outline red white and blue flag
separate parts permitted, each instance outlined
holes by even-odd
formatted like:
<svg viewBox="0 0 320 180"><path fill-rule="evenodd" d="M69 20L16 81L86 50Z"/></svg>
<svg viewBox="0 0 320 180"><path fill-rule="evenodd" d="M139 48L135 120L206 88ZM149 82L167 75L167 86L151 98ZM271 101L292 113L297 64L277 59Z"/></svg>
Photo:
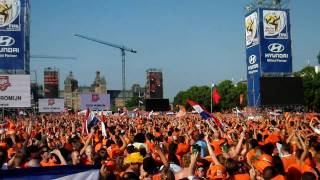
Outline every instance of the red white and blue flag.
<svg viewBox="0 0 320 180"><path fill-rule="evenodd" d="M244 119L245 119L245 117L243 113L237 108L236 109L236 113L238 118L241 119L239 118Z"/></svg>
<svg viewBox="0 0 320 180"><path fill-rule="evenodd" d="M222 122L216 117L212 114L207 111L196 102L188 99L187 102L187 103L191 105L195 111L197 111L204 120L208 120L212 119L219 128L224 132L224 126Z"/></svg>
<svg viewBox="0 0 320 180"><path fill-rule="evenodd" d="M100 123L100 119L96 117L95 113L92 111L89 113L87 120L86 118L86 123L85 130L88 135L90 133L90 129L94 127L99 123Z"/></svg>

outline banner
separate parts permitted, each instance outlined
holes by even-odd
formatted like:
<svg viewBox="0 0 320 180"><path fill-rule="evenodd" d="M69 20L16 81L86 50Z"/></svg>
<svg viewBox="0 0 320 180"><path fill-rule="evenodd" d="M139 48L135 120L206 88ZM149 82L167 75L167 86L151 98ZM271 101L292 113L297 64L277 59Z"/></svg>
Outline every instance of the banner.
<svg viewBox="0 0 320 180"><path fill-rule="evenodd" d="M257 12L253 12L253 13L245 17L245 26L246 28L245 33L246 43L246 47L249 48L258 44L259 43L258 28L258 14Z"/></svg>
<svg viewBox="0 0 320 180"><path fill-rule="evenodd" d="M85 180L92 180L99 179L99 171L98 167L92 166L77 166L67 165L65 166L41 167L37 167L27 168L17 169L1 170L1 177L2 179L11 180L45 180L49 179L62 180L70 180L74 179Z"/></svg>
<svg viewBox="0 0 320 180"><path fill-rule="evenodd" d="M63 112L64 110L64 99L39 99L39 112Z"/></svg>
<svg viewBox="0 0 320 180"><path fill-rule="evenodd" d="M291 37L290 31L289 10L259 9L261 34L261 45L260 49L261 57L261 71L264 73L292 73L292 60Z"/></svg>
<svg viewBox="0 0 320 180"><path fill-rule="evenodd" d="M26 51L26 37L30 37L25 35L26 31L25 30L25 24L28 2L27 0L1 0L0 3L0 63L0 70L24 70L26 57L25 55Z"/></svg>
<svg viewBox="0 0 320 180"><path fill-rule="evenodd" d="M93 93L89 93L87 94L81 94L81 109L84 110L88 108L89 108L92 110L109 110L111 109L110 102L110 94L106 94L100 93L101 94Z"/></svg>
<svg viewBox="0 0 320 180"><path fill-rule="evenodd" d="M31 101L30 80L30 75L0 75L0 107L5 107L3 108L10 107L30 107L31 105Z"/></svg>
<svg viewBox="0 0 320 180"><path fill-rule="evenodd" d="M292 61L291 38L290 29L289 10L283 9L271 9L259 8L245 16L245 36L246 58L247 70L248 92L248 106L260 106L261 99L260 94L260 77L270 74L288 73L292 73Z"/></svg>

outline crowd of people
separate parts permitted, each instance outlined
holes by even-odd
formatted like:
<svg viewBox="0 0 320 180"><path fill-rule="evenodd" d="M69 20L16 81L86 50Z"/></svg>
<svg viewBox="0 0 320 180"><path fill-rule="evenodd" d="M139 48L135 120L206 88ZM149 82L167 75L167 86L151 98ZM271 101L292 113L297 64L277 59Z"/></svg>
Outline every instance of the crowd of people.
<svg viewBox="0 0 320 180"><path fill-rule="evenodd" d="M57 114L18 116L5 116L6 126L0 128L0 164L1 170L23 168L74 165L94 165L100 167L100 179L220 179L243 180L250 179L283 180L299 179L308 180L320 178L320 122L317 115L309 115L298 113L284 113L280 115L273 115L265 111L252 113L251 118L238 116L234 113L214 113L223 122L224 128L217 127L212 120L202 120L200 115L189 113L180 117L173 115L160 114L152 117L144 116L131 117L124 115L110 115L102 117L97 114L101 122L87 132L84 129L85 115L63 113ZM102 123L104 123L106 131L104 137L102 131Z"/></svg>

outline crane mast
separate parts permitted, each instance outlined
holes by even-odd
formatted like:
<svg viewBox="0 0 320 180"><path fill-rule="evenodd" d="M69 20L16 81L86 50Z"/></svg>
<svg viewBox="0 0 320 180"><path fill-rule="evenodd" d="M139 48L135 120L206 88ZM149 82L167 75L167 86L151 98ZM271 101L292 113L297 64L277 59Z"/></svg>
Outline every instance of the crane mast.
<svg viewBox="0 0 320 180"><path fill-rule="evenodd" d="M94 38L78 34L75 34L76 37L78 37L91 41L102 44L115 48L120 49L121 53L121 57L122 57L121 61L122 65L122 96L124 105L125 107L126 101L126 84L125 61L125 52L137 53L137 51L133 49L125 47L124 45L119 45L108 42Z"/></svg>

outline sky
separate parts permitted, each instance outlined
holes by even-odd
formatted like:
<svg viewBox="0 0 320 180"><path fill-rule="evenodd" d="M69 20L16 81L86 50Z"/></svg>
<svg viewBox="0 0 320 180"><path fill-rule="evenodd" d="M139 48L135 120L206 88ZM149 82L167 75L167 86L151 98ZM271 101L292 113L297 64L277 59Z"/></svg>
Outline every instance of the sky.
<svg viewBox="0 0 320 180"><path fill-rule="evenodd" d="M93 82L97 69L106 77L108 90L121 89L121 55L120 50L114 48L75 37L74 34L80 34L129 47L138 50L136 54L126 53L126 67L127 89L131 88L132 84L137 83L144 86L146 82L146 69L151 68L161 69L163 73L164 85L164 97L172 99L181 90L185 90L194 85L208 85L228 79L236 82L246 79L246 64L244 30L244 17L246 13L244 8L251 0L117 0L30 0L31 8L31 55L69 56L76 57L78 60L45 60L31 59L31 70L37 73L38 83L43 84L43 71L45 67L53 66L60 69L60 89L64 89L63 82L71 70L81 85L89 85ZM320 0L291 0L289 6L291 10L291 20L293 67L294 71L300 70L308 64L315 65L317 61L316 56L320 49L320 15L319 11Z"/></svg>

